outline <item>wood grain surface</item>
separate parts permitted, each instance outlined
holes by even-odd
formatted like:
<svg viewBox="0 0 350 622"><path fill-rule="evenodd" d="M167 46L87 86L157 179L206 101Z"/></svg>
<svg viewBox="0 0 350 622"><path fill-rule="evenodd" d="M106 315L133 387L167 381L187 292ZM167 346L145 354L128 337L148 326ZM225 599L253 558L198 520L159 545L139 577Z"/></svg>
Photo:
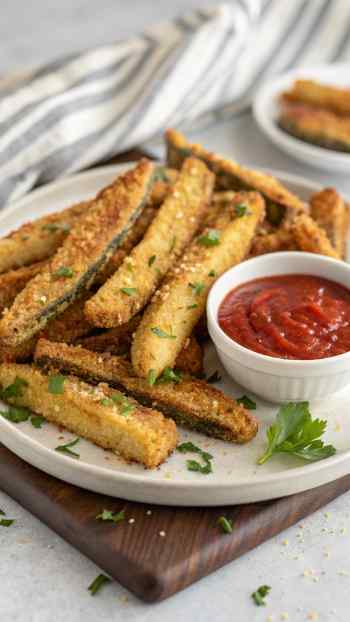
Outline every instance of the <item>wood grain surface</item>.
<svg viewBox="0 0 350 622"><path fill-rule="evenodd" d="M96 563L108 574L145 601L153 602L165 599L265 541L350 489L350 475L316 489L274 501L222 508L180 508L153 506L125 501L93 493L65 483L34 468L0 445L0 488ZM116 511L125 510L126 519L116 525L97 521L95 516L104 509ZM234 527L232 534L223 534L217 524L217 519L223 515L232 520ZM142 153L136 150L118 157L108 163L115 163L138 159ZM239 572L238 563L233 571Z"/></svg>

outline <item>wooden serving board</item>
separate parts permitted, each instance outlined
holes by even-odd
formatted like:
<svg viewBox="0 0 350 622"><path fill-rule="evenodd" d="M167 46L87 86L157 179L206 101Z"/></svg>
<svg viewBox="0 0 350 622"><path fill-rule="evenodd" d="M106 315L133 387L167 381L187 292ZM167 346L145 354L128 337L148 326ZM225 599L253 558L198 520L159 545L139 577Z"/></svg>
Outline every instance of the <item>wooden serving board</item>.
<svg viewBox="0 0 350 622"><path fill-rule="evenodd" d="M178 508L148 505L125 501L90 492L65 483L34 468L0 445L0 488L22 505L97 564L112 577L143 600L153 602L165 599L260 544L350 489L350 475L310 491L268 502L220 508ZM116 525L99 521L94 517L105 508L116 512L124 508L126 519ZM217 520L223 514L234 523L233 534L222 534L217 525ZM131 518L135 519L132 525L127 521Z"/></svg>
<svg viewBox="0 0 350 622"><path fill-rule="evenodd" d="M178 508L148 505L125 501L90 492L66 483L46 474L31 466L0 445L0 488L96 563L112 577L143 600L150 602L156 602L168 597L243 554L321 507L350 489L350 475L310 491L268 502L220 508ZM125 509L126 519L116 525L99 521L94 517L105 508L115 511ZM222 514L231 519L234 525L233 534L223 534L217 526L217 520ZM109 164L138 159L143 153L136 150L113 159ZM127 521L131 518L135 519L132 525Z"/></svg>

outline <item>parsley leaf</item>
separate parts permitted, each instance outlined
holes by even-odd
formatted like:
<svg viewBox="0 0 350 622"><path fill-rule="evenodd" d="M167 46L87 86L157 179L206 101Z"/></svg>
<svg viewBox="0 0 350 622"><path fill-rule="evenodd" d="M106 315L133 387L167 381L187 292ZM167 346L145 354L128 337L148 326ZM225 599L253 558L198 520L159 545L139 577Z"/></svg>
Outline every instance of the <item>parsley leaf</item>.
<svg viewBox="0 0 350 622"><path fill-rule="evenodd" d="M68 232L70 231L70 225L67 223L50 223L43 225L42 229L51 232L55 232L59 231Z"/></svg>
<svg viewBox="0 0 350 622"><path fill-rule="evenodd" d="M205 287L206 286L202 283L200 282L197 282L193 283L189 283L188 287L192 288L194 294L197 295L201 294L201 293Z"/></svg>
<svg viewBox="0 0 350 622"><path fill-rule="evenodd" d="M151 330L154 334L161 338L176 339L176 336L168 333L158 327L152 327Z"/></svg>
<svg viewBox="0 0 350 622"><path fill-rule="evenodd" d="M12 397L22 397L23 393L23 389L27 387L29 383L25 380L17 376L16 377L13 383L9 385L3 390L1 392L1 397L5 400Z"/></svg>
<svg viewBox="0 0 350 622"><path fill-rule="evenodd" d="M30 421L34 428L40 429L45 421L45 418L40 415L33 415L30 420Z"/></svg>
<svg viewBox="0 0 350 622"><path fill-rule="evenodd" d="M161 376L158 378L157 383L162 383L173 382L178 383L182 381L181 373L169 367L166 367L163 372Z"/></svg>
<svg viewBox="0 0 350 622"><path fill-rule="evenodd" d="M152 255L152 257L151 255L148 261L148 266L151 267L156 259L156 255Z"/></svg>
<svg viewBox="0 0 350 622"><path fill-rule="evenodd" d="M189 305L187 308L187 310L190 310L198 307L198 304L191 304L193 305Z"/></svg>
<svg viewBox="0 0 350 622"><path fill-rule="evenodd" d="M222 517L219 517L217 522L221 529L224 533L232 533L233 530L232 525L232 521L224 516L220 516Z"/></svg>
<svg viewBox="0 0 350 622"><path fill-rule="evenodd" d="M137 292L137 288L128 287L124 287L119 290L123 293L124 293L129 296L132 296L136 294Z"/></svg>
<svg viewBox="0 0 350 622"><path fill-rule="evenodd" d="M26 408L22 407L16 407L10 406L7 412L0 412L0 415L13 423L19 423L27 421L32 414L31 411Z"/></svg>
<svg viewBox="0 0 350 622"><path fill-rule="evenodd" d="M211 461L213 458L213 456L207 452L204 451L191 442L189 441L177 446L177 451L182 453L186 453L190 452L199 454L204 462L204 465L202 465L198 462L194 460L186 460L187 469L191 471L195 471L199 472L203 474L208 474L212 472L212 466Z"/></svg>
<svg viewBox="0 0 350 622"><path fill-rule="evenodd" d="M150 369L147 376L147 383L151 386L153 386L155 383L157 378L156 373L154 369Z"/></svg>
<svg viewBox="0 0 350 622"><path fill-rule="evenodd" d="M334 455L336 449L331 445L324 445L323 441L319 438L325 431L328 422L317 419L312 420L308 402L291 403L291 402L280 407L276 417L276 421L267 431L267 436L268 444L264 453L258 461L258 464L263 464L273 455L277 453L288 453L302 458L309 461L316 461Z"/></svg>
<svg viewBox="0 0 350 622"><path fill-rule="evenodd" d="M122 510L118 512L114 512L104 509L100 514L96 515L96 520L99 520L109 522L117 523L125 519L125 514L124 510Z"/></svg>
<svg viewBox="0 0 350 622"><path fill-rule="evenodd" d="M216 369L213 374L208 377L206 381L210 384L212 383L219 382L222 378L219 374L217 370Z"/></svg>
<svg viewBox="0 0 350 622"><path fill-rule="evenodd" d="M205 234L198 238L198 243L202 245L203 246L209 247L218 245L220 241L220 233L218 230L214 229L209 229Z"/></svg>
<svg viewBox="0 0 350 622"><path fill-rule="evenodd" d="M209 277L214 277L216 276L216 272L212 269L208 274Z"/></svg>
<svg viewBox="0 0 350 622"><path fill-rule="evenodd" d="M135 406L126 400L125 400L121 408L121 412L120 414L125 416L127 415L135 409Z"/></svg>
<svg viewBox="0 0 350 622"><path fill-rule="evenodd" d="M271 587L266 585L262 585L255 591L257 592L252 593L251 596L257 606L265 606L266 604L264 600L264 599L270 591Z"/></svg>
<svg viewBox="0 0 350 622"><path fill-rule="evenodd" d="M245 395L244 395L236 400L238 404L241 404L246 408L250 410L256 410L256 402L252 400L252 399Z"/></svg>
<svg viewBox="0 0 350 622"><path fill-rule="evenodd" d="M3 518L5 519L0 519L0 526L7 527L11 526L15 521L15 519L9 519Z"/></svg>
<svg viewBox="0 0 350 622"><path fill-rule="evenodd" d="M74 275L74 271L70 268L65 266L61 266L57 271L55 271L52 275L54 279L57 279L61 277L68 278L72 278Z"/></svg>
<svg viewBox="0 0 350 622"><path fill-rule="evenodd" d="M242 203L243 204L236 204L234 207L236 214L239 217L241 217L247 214L247 205Z"/></svg>
<svg viewBox="0 0 350 622"><path fill-rule="evenodd" d="M71 447L75 446L80 440L81 439L77 438L76 439L64 445L56 446L55 451L67 454L67 455L72 456L78 458L80 458L80 454L77 453L71 450Z"/></svg>
<svg viewBox="0 0 350 622"><path fill-rule="evenodd" d="M49 377L48 390L51 394L63 394L64 392L64 386L65 376L59 374L57 375L53 375Z"/></svg>
<svg viewBox="0 0 350 622"><path fill-rule="evenodd" d="M93 596L106 584L112 581L107 576L103 574L99 574L90 585L88 588L91 594L91 596Z"/></svg>

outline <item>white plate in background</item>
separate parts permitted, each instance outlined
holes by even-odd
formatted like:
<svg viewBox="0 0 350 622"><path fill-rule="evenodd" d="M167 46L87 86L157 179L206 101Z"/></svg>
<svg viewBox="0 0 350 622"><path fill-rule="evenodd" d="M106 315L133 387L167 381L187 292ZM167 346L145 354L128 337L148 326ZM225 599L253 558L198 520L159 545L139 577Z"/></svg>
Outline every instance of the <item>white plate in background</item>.
<svg viewBox="0 0 350 622"><path fill-rule="evenodd" d="M279 95L290 88L296 79L311 79L322 83L345 88L350 88L350 64L340 63L305 68L299 68L267 80L260 88L254 99L253 106L253 114L260 129L275 145L296 159L316 168L339 173L350 173L350 154L335 151L312 145L290 135L278 127L277 122L279 114Z"/></svg>
<svg viewBox="0 0 350 622"><path fill-rule="evenodd" d="M83 438L74 449L80 453L80 461L54 451L55 447L77 437L68 431L61 432L56 425L45 423L41 429L36 429L28 422L15 425L0 416L0 442L26 461L48 473L70 483L98 492L126 499L151 503L184 506L211 506L261 501L295 493L324 484L350 472L350 432L349 417L350 389L324 402L311 403L312 416L326 418L329 422L325 440L337 446L337 454L325 460L311 464L286 456L276 456L262 466L257 467L257 459L263 453L267 428L274 420L277 410L276 406L257 399L258 408L255 412L260 422L260 429L256 438L248 444L240 446L206 437L200 434L179 428L180 442L189 439L203 449L213 454L213 473L208 475L187 471L185 459L196 456L174 452L165 463L155 470L146 470L140 465L126 463L112 452L104 450ZM72 203L90 197L131 164L103 168L81 174L56 182L34 192L14 204L0 214L0 235L4 235L30 217L34 219L44 214L63 208ZM223 370L212 345L208 345L205 358L205 369L207 376L218 370L223 379L216 385L234 398L240 396L246 391L233 383ZM277 171L271 171L289 188L305 200L320 187L305 179Z"/></svg>

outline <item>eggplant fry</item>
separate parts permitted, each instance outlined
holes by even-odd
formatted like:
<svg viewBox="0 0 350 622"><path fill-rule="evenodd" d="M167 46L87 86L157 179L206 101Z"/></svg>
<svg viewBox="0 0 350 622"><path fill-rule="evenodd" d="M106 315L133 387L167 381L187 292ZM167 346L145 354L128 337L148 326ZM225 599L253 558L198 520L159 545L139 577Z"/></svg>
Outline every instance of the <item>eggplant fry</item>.
<svg viewBox="0 0 350 622"><path fill-rule="evenodd" d="M207 211L215 178L201 161L189 158L185 161L172 191L159 209L141 241L131 252L117 271L86 304L85 311L88 318L93 324L100 327L111 328L125 323L144 307L173 263L192 239L203 217Z"/></svg>
<svg viewBox="0 0 350 622"><path fill-rule="evenodd" d="M282 101L291 102L296 102L331 111L337 114L346 116L350 115L350 89L341 89L334 86L321 84L311 80L296 80L290 90L282 94Z"/></svg>
<svg viewBox="0 0 350 622"><path fill-rule="evenodd" d="M7 399L9 403L16 406L28 408L41 415L51 422L64 427L76 434L92 441L99 446L117 452L127 460L134 460L141 463L148 468L154 468L164 461L175 447L177 439L176 425L156 410L142 406L131 398L127 398L124 394L113 390L104 385L93 387L72 376L60 378L61 393L50 391L50 377L30 365L2 364L0 368L0 383L3 388L10 386L19 378L24 381L16 395Z"/></svg>
<svg viewBox="0 0 350 622"><path fill-rule="evenodd" d="M99 354L77 347L40 340L37 346L35 357L36 364L46 369L57 369L66 373L73 373L91 383L97 384L103 382L111 386L125 391L143 404L151 405L173 419L180 425L229 442L244 443L252 439L257 433L258 425L256 418L242 406L205 382L184 375L178 382L167 382L159 381L151 386L147 381L137 377L128 361L120 357L114 357L108 354Z"/></svg>
<svg viewBox="0 0 350 622"><path fill-rule="evenodd" d="M5 237L0 239L0 273L47 259L52 255L62 243L77 220L87 212L90 205L90 202L81 202L62 211L35 220L35 221L23 224L20 228Z"/></svg>
<svg viewBox="0 0 350 622"><path fill-rule="evenodd" d="M114 185L102 192L84 216L80 218L46 268L30 281L15 300L11 308L3 317L0 323L0 336L3 346L17 346L41 330L47 323L49 319L60 314L80 295L91 287L97 275L104 267L117 248L122 243L130 228L143 209L148 197L154 174L154 164L143 159L134 169L118 177Z"/></svg>
<svg viewBox="0 0 350 622"><path fill-rule="evenodd" d="M265 216L264 200L259 193L237 193L235 200L220 215L216 220L215 229L207 229L193 242L153 298L151 304L147 307L140 324L136 331L131 350L132 364L138 376L145 378L152 372L157 378L166 367L173 367L177 356L204 311L209 290L215 279L229 268L243 260L248 254L257 229ZM242 215L237 218L237 206Z"/></svg>
<svg viewBox="0 0 350 622"><path fill-rule="evenodd" d="M326 233L331 243L338 254L344 259L345 254L345 250L348 228L348 209L342 198L334 188L326 188L314 194L313 194L310 200L310 215L315 221Z"/></svg>
<svg viewBox="0 0 350 622"><path fill-rule="evenodd" d="M331 150L346 152L350 152L350 119L341 118L330 111L312 108L303 104L289 104L283 106L278 122L279 127L289 134L305 142Z"/></svg>
<svg viewBox="0 0 350 622"><path fill-rule="evenodd" d="M255 190L262 194L266 203L266 218L272 225L279 225L282 221L291 219L297 214L305 212L305 205L299 198L287 190L277 179L263 172L247 169L232 160L226 160L217 154L211 153L198 144L190 144L183 135L174 130L168 130L166 134L167 152L167 162L169 167L179 168L186 157L192 156L203 160L206 164L216 175L216 190Z"/></svg>
<svg viewBox="0 0 350 622"><path fill-rule="evenodd" d="M7 308L10 307L17 295L34 276L39 273L41 269L45 266L46 262L42 261L6 272L0 275L0 314Z"/></svg>
<svg viewBox="0 0 350 622"><path fill-rule="evenodd" d="M316 222L309 215L302 215L297 217L291 226L292 231L299 249L303 251L324 255L337 259L341 258L339 254L333 247L324 230L320 228Z"/></svg>
<svg viewBox="0 0 350 622"><path fill-rule="evenodd" d="M252 256L256 256L269 253L290 250L297 250L296 242L293 233L289 227L285 228L279 227L275 232L269 233L258 234L255 238L253 242L250 255Z"/></svg>

